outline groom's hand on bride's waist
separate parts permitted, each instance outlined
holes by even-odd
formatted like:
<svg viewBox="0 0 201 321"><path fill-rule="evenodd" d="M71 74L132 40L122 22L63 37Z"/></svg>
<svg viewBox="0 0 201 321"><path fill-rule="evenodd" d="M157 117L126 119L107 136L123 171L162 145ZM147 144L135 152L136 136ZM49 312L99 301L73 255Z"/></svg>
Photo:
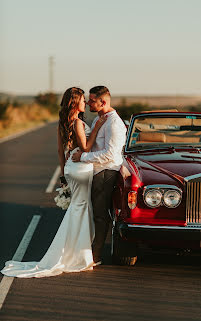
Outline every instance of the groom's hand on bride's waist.
<svg viewBox="0 0 201 321"><path fill-rule="evenodd" d="M78 152L73 153L72 157L72 161L75 162L79 162L82 154L82 151L78 151Z"/></svg>

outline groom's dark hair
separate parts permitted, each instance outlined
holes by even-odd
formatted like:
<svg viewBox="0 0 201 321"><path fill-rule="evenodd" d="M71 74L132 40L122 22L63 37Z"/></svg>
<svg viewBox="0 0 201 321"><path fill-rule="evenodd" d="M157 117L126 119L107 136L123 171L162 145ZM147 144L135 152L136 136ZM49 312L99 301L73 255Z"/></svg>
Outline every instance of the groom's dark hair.
<svg viewBox="0 0 201 321"><path fill-rule="evenodd" d="M110 96L111 96L108 88L104 86L96 86L92 88L89 90L90 95L91 94L95 94L97 98L98 97L99 97L106 94Z"/></svg>

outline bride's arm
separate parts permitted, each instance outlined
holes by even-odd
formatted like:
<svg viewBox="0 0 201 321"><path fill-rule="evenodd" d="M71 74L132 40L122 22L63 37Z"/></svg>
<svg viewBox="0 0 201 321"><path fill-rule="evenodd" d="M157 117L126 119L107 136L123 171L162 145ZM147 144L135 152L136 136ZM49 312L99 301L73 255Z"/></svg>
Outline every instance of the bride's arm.
<svg viewBox="0 0 201 321"><path fill-rule="evenodd" d="M76 120L74 124L74 130L76 135L77 143L82 152L89 152L91 149L95 141L97 134L99 130L106 120L107 118L107 116L102 116L96 123L88 139L86 137L85 133L84 126L83 122L79 119Z"/></svg>
<svg viewBox="0 0 201 321"><path fill-rule="evenodd" d="M58 153L59 161L61 169L61 174L64 175L64 169L65 161L65 157L62 141L60 132L59 127L58 125L57 134L57 139Z"/></svg>

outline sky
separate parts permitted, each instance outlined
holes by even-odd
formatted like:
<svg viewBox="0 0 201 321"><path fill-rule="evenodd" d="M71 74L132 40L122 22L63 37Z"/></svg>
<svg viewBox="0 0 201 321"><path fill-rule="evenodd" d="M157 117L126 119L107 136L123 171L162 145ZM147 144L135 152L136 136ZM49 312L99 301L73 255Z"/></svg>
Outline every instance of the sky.
<svg viewBox="0 0 201 321"><path fill-rule="evenodd" d="M0 0L0 92L4 92L16 94L34 94L50 91L48 58L54 56L53 73L53 88L55 92L64 92L68 87L79 86L87 92L90 88L96 85L107 85L113 95L201 95L201 0L75 0Z"/></svg>

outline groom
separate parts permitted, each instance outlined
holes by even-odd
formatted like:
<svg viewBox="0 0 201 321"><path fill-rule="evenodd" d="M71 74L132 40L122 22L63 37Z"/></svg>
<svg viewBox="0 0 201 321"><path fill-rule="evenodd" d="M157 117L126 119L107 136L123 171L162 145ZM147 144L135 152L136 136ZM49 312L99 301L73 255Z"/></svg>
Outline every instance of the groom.
<svg viewBox="0 0 201 321"><path fill-rule="evenodd" d="M97 135L96 140L92 148L91 152L78 152L73 154L72 160L76 162L80 161L88 163L93 163L94 167L94 174L91 193L92 202L95 227L95 238L92 245L94 262L94 265L98 265L102 263L101 260L102 252L108 231L110 219L109 211L112 205L112 194L117 178L118 172L123 161L122 154L122 150L125 143L126 133L126 128L123 122L116 112L111 106L111 96L107 87L103 86L97 86L90 89L89 94L89 99L88 103L91 112L98 112L98 116L94 120L91 128L94 128L96 122L101 115L107 115L107 119L100 129Z"/></svg>

